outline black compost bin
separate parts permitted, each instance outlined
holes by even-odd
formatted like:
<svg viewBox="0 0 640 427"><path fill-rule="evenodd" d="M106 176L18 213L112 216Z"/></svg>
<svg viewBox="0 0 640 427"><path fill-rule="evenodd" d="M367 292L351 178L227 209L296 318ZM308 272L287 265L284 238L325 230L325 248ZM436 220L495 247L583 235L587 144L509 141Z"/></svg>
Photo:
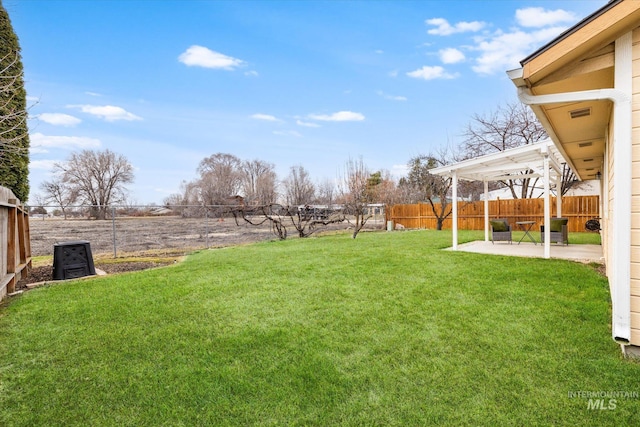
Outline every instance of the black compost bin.
<svg viewBox="0 0 640 427"><path fill-rule="evenodd" d="M91 251L90 244L88 241L72 241L59 243L54 245L53 269L53 280L59 280L72 279L96 274Z"/></svg>

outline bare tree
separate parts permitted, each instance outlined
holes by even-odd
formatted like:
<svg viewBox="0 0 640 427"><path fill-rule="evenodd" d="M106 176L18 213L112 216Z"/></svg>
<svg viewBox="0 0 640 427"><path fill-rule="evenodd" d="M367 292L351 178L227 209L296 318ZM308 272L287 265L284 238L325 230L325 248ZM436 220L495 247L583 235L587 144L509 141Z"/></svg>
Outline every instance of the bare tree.
<svg viewBox="0 0 640 427"><path fill-rule="evenodd" d="M234 155L223 153L218 153L201 160L197 171L200 175L200 179L198 185L202 203L206 205L221 205L227 203L230 197L236 196L241 188L241 161Z"/></svg>
<svg viewBox="0 0 640 427"><path fill-rule="evenodd" d="M240 219L250 224L258 226L267 222L271 224L273 233L281 240L287 239L288 234L287 227L292 227L297 231L298 237L303 238L308 237L318 231L322 230L330 224L336 223L344 221L344 217L340 211L325 211L319 212L307 206L301 208L297 206L286 207L275 203L261 206L256 206L236 205L231 211L238 226Z"/></svg>
<svg viewBox="0 0 640 427"><path fill-rule="evenodd" d="M64 219L67 219L67 208L78 200L79 192L77 188L64 181L59 175L52 180L42 182L41 189L44 194L44 199L47 204L51 203L59 206L64 217Z"/></svg>
<svg viewBox="0 0 640 427"><path fill-rule="evenodd" d="M330 207L335 203L336 199L336 185L334 181L329 179L326 179L317 184L316 189L316 203L326 205Z"/></svg>
<svg viewBox="0 0 640 427"><path fill-rule="evenodd" d="M22 143L25 137L21 129L26 129L27 125L28 112L27 108L17 108L13 105L18 97L16 88L21 86L23 79L22 69L16 69L20 63L20 56L19 52L9 52L0 59L0 159L1 161L8 153L19 154L28 154L28 145Z"/></svg>
<svg viewBox="0 0 640 427"><path fill-rule="evenodd" d="M451 208L448 197L452 184L452 178L431 174L429 170L444 165L454 162L454 158L453 154L447 147L434 154L416 156L410 160L408 165L410 170L407 180L410 186L414 188L420 195L423 201L427 201L430 205L433 213L436 217L437 221L436 229L441 231L444 220L451 214Z"/></svg>
<svg viewBox="0 0 640 427"><path fill-rule="evenodd" d="M43 215L43 219L48 213L46 209L45 210L45 205L47 205L47 200L43 195L39 194L35 194L32 198L32 202L31 207L29 211L30 215L38 214L39 215Z"/></svg>
<svg viewBox="0 0 640 427"><path fill-rule="evenodd" d="M109 204L125 201L127 189L125 185L132 182L134 178L132 166L126 158L107 149L103 151L84 150L78 153L73 153L65 163L56 163L53 171L75 191L83 202L91 204L93 210L92 215L99 219L106 219Z"/></svg>
<svg viewBox="0 0 640 427"><path fill-rule="evenodd" d="M184 206L184 195L179 193L173 193L166 197L165 197L163 201L163 205L167 208L172 209L179 209L183 204Z"/></svg>
<svg viewBox="0 0 640 427"><path fill-rule="evenodd" d="M486 116L474 115L471 123L468 124L464 134L466 139L461 146L466 158L470 158L501 151L524 145L537 143L549 137L530 108L520 103L510 103ZM523 178L500 182L505 186L509 188L514 198L530 198L539 178L524 177L531 171L522 171Z"/></svg>
<svg viewBox="0 0 640 427"><path fill-rule="evenodd" d="M206 211L200 196L199 180L197 180L192 182L182 181L180 188L180 193L174 193L164 199L164 205L168 208L180 213L182 217L195 217L203 215Z"/></svg>
<svg viewBox="0 0 640 427"><path fill-rule="evenodd" d="M367 205L371 203L375 196L374 189L375 184L372 184L372 177L361 157L357 160L349 159L346 164L343 176L341 178L340 193L345 212L345 218L354 228L352 236L355 239L368 220L371 216L367 209ZM376 183L378 178L373 178Z"/></svg>
<svg viewBox="0 0 640 427"><path fill-rule="evenodd" d="M291 206L298 206L310 204L315 199L315 187L310 178L309 174L303 166L299 165L297 166L292 166L289 174L283 182L283 187L284 185L286 203Z"/></svg>
<svg viewBox="0 0 640 427"><path fill-rule="evenodd" d="M388 170L379 171L381 179L376 189L376 201L384 204L387 206L392 206L401 203L405 203L405 197L399 183L394 179Z"/></svg>
<svg viewBox="0 0 640 427"><path fill-rule="evenodd" d="M244 194L245 202L250 205L267 205L275 202L277 197L276 188L277 176L275 172L275 165L259 160L243 161L241 168L242 189Z"/></svg>
<svg viewBox="0 0 640 427"><path fill-rule="evenodd" d="M565 163L563 163L562 168L562 175L560 185L560 195L563 196L572 188L579 182L576 175L570 167ZM557 189L556 192L557 195Z"/></svg>

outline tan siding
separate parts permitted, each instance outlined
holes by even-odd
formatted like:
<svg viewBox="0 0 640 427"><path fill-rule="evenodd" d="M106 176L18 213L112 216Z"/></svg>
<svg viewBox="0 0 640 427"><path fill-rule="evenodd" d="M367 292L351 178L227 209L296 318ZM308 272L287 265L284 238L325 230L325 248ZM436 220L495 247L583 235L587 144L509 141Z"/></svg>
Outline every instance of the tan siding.
<svg viewBox="0 0 640 427"><path fill-rule="evenodd" d="M632 152L632 160L634 169L637 164L640 163L640 150L633 149ZM634 130L632 134L634 137L636 133L636 131L637 130ZM637 132L639 134L640 136L640 132Z"/></svg>
<svg viewBox="0 0 640 427"><path fill-rule="evenodd" d="M635 296L640 297L640 280L638 280L632 279L631 282L630 286L631 290L631 296Z"/></svg>
<svg viewBox="0 0 640 427"><path fill-rule="evenodd" d="M631 329L630 338L630 344L638 346L639 344L640 346L640 330L638 329L633 328Z"/></svg>
<svg viewBox="0 0 640 427"><path fill-rule="evenodd" d="M631 315L631 325L639 325L640 323L640 313L636 313L632 312ZM638 330L639 329L632 326L632 329L634 329Z"/></svg>
<svg viewBox="0 0 640 427"><path fill-rule="evenodd" d="M635 262L631 262L630 268L631 272L631 277L639 277L640 275L640 263Z"/></svg>
<svg viewBox="0 0 640 427"><path fill-rule="evenodd" d="M611 123L608 130L606 149L607 152L605 158L607 162L606 167L606 182L603 184L606 189L607 200L603 202L603 218L601 221L601 226L603 229L603 234L604 238L602 239L603 251L606 265L611 265L612 256L612 236L610 223L612 214L611 210L612 206L613 182L614 175L613 168L613 145L612 131L613 127ZM638 207L638 212L640 212L640 197L632 198L632 204L635 203ZM640 159L640 154L638 154L638 158ZM611 268L606 270L610 272Z"/></svg>
<svg viewBox="0 0 640 427"><path fill-rule="evenodd" d="M636 246L633 246L631 249L631 262L640 263L640 247Z"/></svg>
<svg viewBox="0 0 640 427"><path fill-rule="evenodd" d="M633 163L633 166L632 173L634 177L632 180L632 195L636 196L640 195L640 163Z"/></svg>

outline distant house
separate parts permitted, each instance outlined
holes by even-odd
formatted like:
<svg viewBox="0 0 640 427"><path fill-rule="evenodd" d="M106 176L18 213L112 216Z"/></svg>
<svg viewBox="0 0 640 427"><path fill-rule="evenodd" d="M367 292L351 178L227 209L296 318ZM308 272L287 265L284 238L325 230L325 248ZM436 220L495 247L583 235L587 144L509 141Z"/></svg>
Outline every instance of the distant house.
<svg viewBox="0 0 640 427"><path fill-rule="evenodd" d="M520 100L531 107L548 132L555 145L580 179L592 179L597 175L602 177L600 182L603 244L612 301L612 336L621 345L625 353L640 354L640 0L613 0L520 62L522 67L508 72L510 78L517 87Z"/></svg>

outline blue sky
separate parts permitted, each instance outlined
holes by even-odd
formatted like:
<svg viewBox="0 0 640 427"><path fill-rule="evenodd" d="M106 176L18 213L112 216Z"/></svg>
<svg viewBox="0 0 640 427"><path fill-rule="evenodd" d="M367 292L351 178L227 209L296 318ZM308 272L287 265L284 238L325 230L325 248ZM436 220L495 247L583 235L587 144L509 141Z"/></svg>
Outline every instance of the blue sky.
<svg viewBox="0 0 640 427"><path fill-rule="evenodd" d="M3 0L21 44L30 111L32 201L43 180L50 179L51 165L82 149L109 149L128 158L136 170L129 201L137 203L161 203L166 196L179 191L180 183L194 179L201 159L217 152L231 153L244 160L260 159L274 163L281 180L293 165L303 165L317 182L337 177L349 158L362 158L371 171L384 170L401 177L410 158L462 140L462 133L474 114L485 115L516 99L516 91L505 71L519 67L519 61L567 28L605 4L607 0L567 1L140 1Z"/></svg>

